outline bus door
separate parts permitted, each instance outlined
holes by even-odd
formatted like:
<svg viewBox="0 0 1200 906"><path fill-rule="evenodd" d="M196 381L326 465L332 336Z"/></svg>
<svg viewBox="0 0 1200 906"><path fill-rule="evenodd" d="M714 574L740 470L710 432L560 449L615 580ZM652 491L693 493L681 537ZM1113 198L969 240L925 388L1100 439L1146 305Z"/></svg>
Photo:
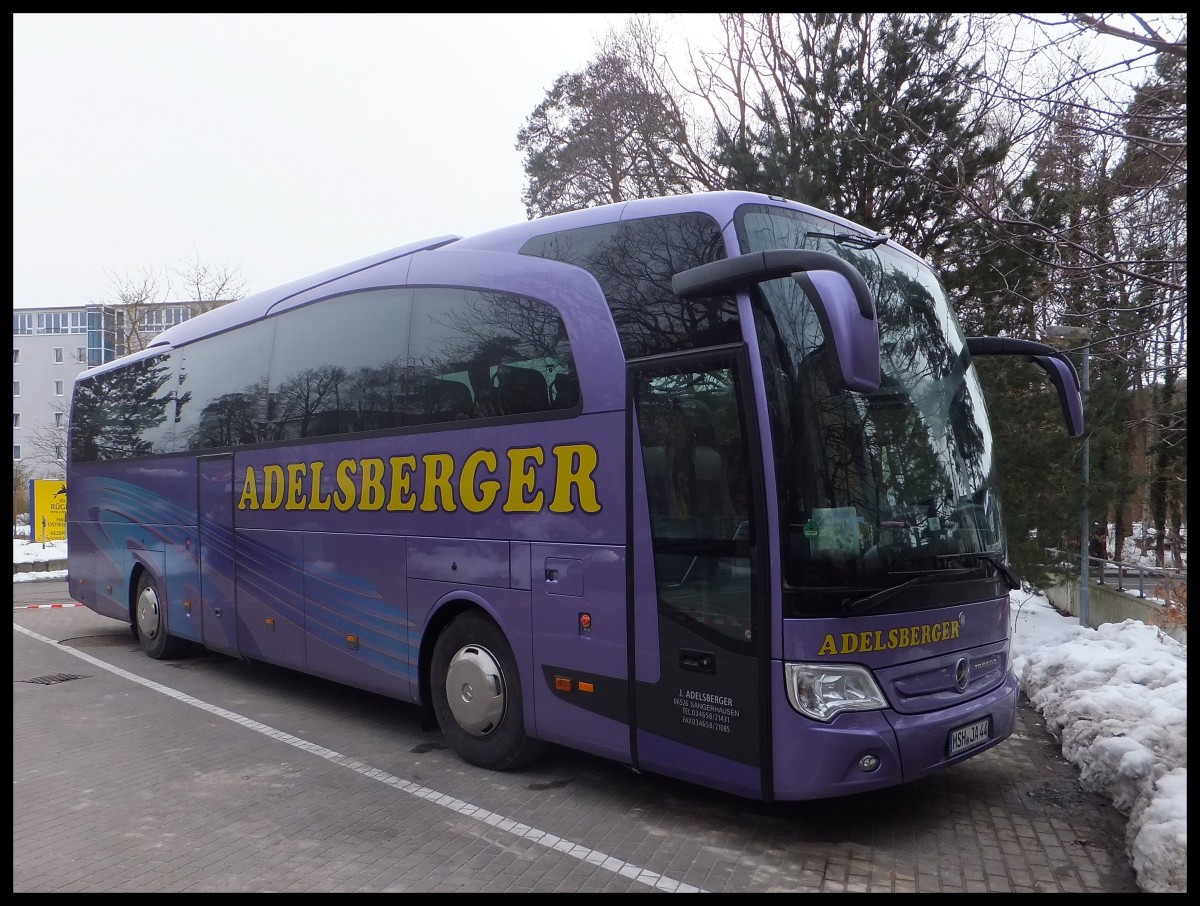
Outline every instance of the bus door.
<svg viewBox="0 0 1200 906"><path fill-rule="evenodd" d="M629 364L630 411L636 423L629 432L631 481L631 605L635 766L684 779L692 779L745 795L769 799L770 757L767 682L767 616L760 475L750 438L755 437L747 362L740 348L722 347L697 353L657 357Z"/></svg>
<svg viewBox="0 0 1200 906"><path fill-rule="evenodd" d="M199 457L197 461L198 499L199 566L201 597L202 640L207 648L227 653L237 653L237 628L234 587L233 539L234 535L233 474L233 454L219 454Z"/></svg>

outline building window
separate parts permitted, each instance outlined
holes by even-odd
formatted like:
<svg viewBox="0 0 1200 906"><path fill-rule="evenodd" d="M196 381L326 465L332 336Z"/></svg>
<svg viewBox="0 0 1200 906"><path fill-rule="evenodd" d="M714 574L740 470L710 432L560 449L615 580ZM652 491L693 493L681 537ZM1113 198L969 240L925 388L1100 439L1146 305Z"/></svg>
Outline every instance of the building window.
<svg viewBox="0 0 1200 906"><path fill-rule="evenodd" d="M146 310L139 319L138 326L139 331L146 331L161 332L163 328L163 312L160 310Z"/></svg>
<svg viewBox="0 0 1200 906"><path fill-rule="evenodd" d="M165 307L144 311L139 320L138 327L140 331L146 331L161 332L167 328L184 322L189 319L190 313L186 307Z"/></svg>
<svg viewBox="0 0 1200 906"><path fill-rule="evenodd" d="M111 306L91 306L88 311L87 350L87 366L93 367L109 362L126 352L124 339L125 327L125 311L115 311Z"/></svg>
<svg viewBox="0 0 1200 906"><path fill-rule="evenodd" d="M20 381L14 379L13 384L13 396L18 398L21 394L21 386Z"/></svg>
<svg viewBox="0 0 1200 906"><path fill-rule="evenodd" d="M14 444L13 447L13 461L20 461L22 457L21 456L21 449L20 445Z"/></svg>
<svg viewBox="0 0 1200 906"><path fill-rule="evenodd" d="M37 317L37 334L64 334L69 332L69 322L66 316L67 312L38 312Z"/></svg>
<svg viewBox="0 0 1200 906"><path fill-rule="evenodd" d="M87 333L87 323L86 312L80 311L37 312L37 334L54 334Z"/></svg>
<svg viewBox="0 0 1200 906"><path fill-rule="evenodd" d="M60 380L56 380L53 382L54 390L54 395L59 396L64 396L64 381Z"/></svg>
<svg viewBox="0 0 1200 906"><path fill-rule="evenodd" d="M56 460L62 460L64 457L64 447L60 444L56 444L54 447L54 455Z"/></svg>
<svg viewBox="0 0 1200 906"><path fill-rule="evenodd" d="M76 347L75 360L79 363L87 363L87 348L83 346Z"/></svg>
<svg viewBox="0 0 1200 906"><path fill-rule="evenodd" d="M57 411L54 414L54 425L57 429L63 427L64 423L64 413Z"/></svg>
<svg viewBox="0 0 1200 906"><path fill-rule="evenodd" d="M13 332L14 336L21 335L33 335L33 313L26 313L14 313L13 318Z"/></svg>
<svg viewBox="0 0 1200 906"><path fill-rule="evenodd" d="M61 347L53 347L53 363L60 364L64 362L64 349Z"/></svg>
<svg viewBox="0 0 1200 906"><path fill-rule="evenodd" d="M20 350L14 347L13 352L13 364L20 364Z"/></svg>
<svg viewBox="0 0 1200 906"><path fill-rule="evenodd" d="M14 411L13 416L13 429L19 429L21 426L20 422L21 418L20 413Z"/></svg>
<svg viewBox="0 0 1200 906"><path fill-rule="evenodd" d="M167 327L186 322L190 317L190 312L188 308L184 307L173 307L166 310L164 320Z"/></svg>

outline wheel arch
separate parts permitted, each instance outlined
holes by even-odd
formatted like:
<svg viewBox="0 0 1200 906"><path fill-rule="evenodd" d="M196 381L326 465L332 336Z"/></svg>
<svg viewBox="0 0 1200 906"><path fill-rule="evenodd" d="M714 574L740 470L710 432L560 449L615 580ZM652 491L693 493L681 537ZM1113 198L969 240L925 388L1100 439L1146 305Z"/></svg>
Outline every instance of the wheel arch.
<svg viewBox="0 0 1200 906"><path fill-rule="evenodd" d="M139 559L135 558L129 575L126 598L127 606L127 612L134 635L138 635L136 611L137 596L142 577L148 573L158 586L162 585L147 565Z"/></svg>

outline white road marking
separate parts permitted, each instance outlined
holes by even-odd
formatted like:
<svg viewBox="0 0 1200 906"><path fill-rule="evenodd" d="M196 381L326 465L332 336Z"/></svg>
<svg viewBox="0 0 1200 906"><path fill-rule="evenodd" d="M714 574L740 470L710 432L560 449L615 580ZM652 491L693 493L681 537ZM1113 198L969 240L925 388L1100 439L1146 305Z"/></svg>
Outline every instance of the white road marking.
<svg viewBox="0 0 1200 906"><path fill-rule="evenodd" d="M15 624L14 630L59 649L110 673L180 701L348 769L377 782L507 832L515 836L666 892L701 893L709 892L541 830L440 792L400 778L339 753L132 673Z"/></svg>

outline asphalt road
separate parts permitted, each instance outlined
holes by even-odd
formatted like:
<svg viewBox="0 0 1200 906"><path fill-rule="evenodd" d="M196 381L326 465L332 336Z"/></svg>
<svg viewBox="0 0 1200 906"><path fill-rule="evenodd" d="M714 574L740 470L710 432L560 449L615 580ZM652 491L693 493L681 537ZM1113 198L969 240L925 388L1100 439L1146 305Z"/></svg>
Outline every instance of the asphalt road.
<svg viewBox="0 0 1200 906"><path fill-rule="evenodd" d="M152 661L142 653L125 625L71 605L64 580L14 583L13 892L953 892L1137 892L1136 880L1124 848L1125 820L1105 798L1081 790L1078 774L1025 701L1014 736L998 747L940 774L897 789L827 801L768 805L731 797L558 748L521 772L496 773L466 765L447 749L439 733L421 731L415 708L293 672L200 651L173 661Z"/></svg>

